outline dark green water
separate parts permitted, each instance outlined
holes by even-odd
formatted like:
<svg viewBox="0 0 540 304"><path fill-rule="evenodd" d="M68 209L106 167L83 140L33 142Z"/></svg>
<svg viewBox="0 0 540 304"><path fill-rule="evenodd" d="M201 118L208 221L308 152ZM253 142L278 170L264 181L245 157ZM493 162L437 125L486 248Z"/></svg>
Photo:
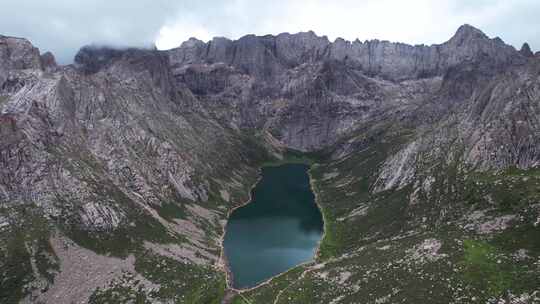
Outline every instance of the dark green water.
<svg viewBox="0 0 540 304"><path fill-rule="evenodd" d="M299 164L287 164L277 167L265 167L262 171L262 178L253 189L251 202L245 206L237 209L230 216L224 241L225 252L233 275L233 287L238 288L245 288L252 287L265 280L304 262L312 260L319 241L323 232L323 223L322 216L314 201L314 196L311 190L307 172L308 166Z"/></svg>

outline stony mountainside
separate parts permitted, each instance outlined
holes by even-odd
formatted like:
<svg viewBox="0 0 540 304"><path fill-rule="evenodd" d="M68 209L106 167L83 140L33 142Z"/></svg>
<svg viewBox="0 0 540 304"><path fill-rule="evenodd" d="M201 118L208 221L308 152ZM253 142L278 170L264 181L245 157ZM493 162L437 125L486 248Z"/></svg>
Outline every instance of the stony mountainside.
<svg viewBox="0 0 540 304"><path fill-rule="evenodd" d="M114 49L89 46L81 48L73 65L58 66L50 53L42 54L25 39L0 36L0 274L0 303L87 303L123 302L162 303L315 303L380 303L411 302L447 303L540 301L540 170L540 59L526 43L519 51L467 24L444 44L415 46L385 41L330 41L311 32L262 36L247 35L235 41L217 37L207 43L192 38L173 50ZM272 162L301 160L311 163L312 184L325 219L325 234L316 261L292 270L262 286L232 298L237 292L228 289L221 243L228 212L246 201L261 165Z"/></svg>

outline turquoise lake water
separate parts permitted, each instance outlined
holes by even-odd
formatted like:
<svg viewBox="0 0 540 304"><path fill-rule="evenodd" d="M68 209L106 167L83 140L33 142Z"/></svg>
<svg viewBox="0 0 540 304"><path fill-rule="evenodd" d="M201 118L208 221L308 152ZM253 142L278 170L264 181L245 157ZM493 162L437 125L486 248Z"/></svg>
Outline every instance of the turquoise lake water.
<svg viewBox="0 0 540 304"><path fill-rule="evenodd" d="M253 189L251 202L244 206L233 211L228 221L224 244L226 254L233 277L233 287L238 288L248 288L304 262L312 260L323 233L323 221L322 216L314 201L314 196L309 185L308 166L300 164L287 164L282 166L272 167L263 167L262 172L262 178Z"/></svg>

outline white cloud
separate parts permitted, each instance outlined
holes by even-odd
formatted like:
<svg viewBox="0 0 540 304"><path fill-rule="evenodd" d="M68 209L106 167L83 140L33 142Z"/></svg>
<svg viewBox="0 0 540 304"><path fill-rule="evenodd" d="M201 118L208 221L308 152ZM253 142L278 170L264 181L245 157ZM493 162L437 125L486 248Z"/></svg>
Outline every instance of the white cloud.
<svg viewBox="0 0 540 304"><path fill-rule="evenodd" d="M156 39L155 43L157 48L162 49L170 49L179 46L183 42L193 37L204 41L208 41L215 37L216 35L208 31L208 29L202 26L195 23L182 23L178 22L171 25L166 25L162 26Z"/></svg>
<svg viewBox="0 0 540 304"><path fill-rule="evenodd" d="M80 46L91 43L108 44L120 46L140 46L155 43L161 49L173 48L190 37L208 40L215 36L223 36L234 39L247 34L273 34L313 30L320 35L327 35L331 40L340 37L350 40L382 39L417 44L421 43L430 44L443 42L452 36L459 25L468 23L478 27L491 36L497 36L519 48L524 41L528 41L533 49L540 48L540 0L479 0L475 1L457 0L343 0L339 1L307 0L232 0L226 1L204 0L92 0L8 0L2 6L3 15L0 19L0 30L2 34L27 37L43 50L52 50L62 62L69 62Z"/></svg>
<svg viewBox="0 0 540 304"><path fill-rule="evenodd" d="M202 40L207 40L211 36L223 36L234 39L249 33L262 35L313 30L320 35L326 35L332 40L338 37L353 40L381 39L416 44L428 44L444 42L451 37L460 25L468 23L478 27L491 36L499 36L518 48L527 40L533 46L540 46L540 19L534 14L540 10L540 1L532 0L516 0L512 1L492 0L467 1L435 0L350 0L334 1L312 0L291 1L283 0L262 1L256 0L234 0L218 4L191 6L190 10L180 13L177 17L158 38L158 46L162 48L177 46L187 37L195 36L191 32L201 32Z"/></svg>
<svg viewBox="0 0 540 304"><path fill-rule="evenodd" d="M28 38L43 51L51 50L61 62L69 62L80 47L87 44L94 43L122 46L132 45L139 46L151 46L164 22L177 13L177 5L172 1L164 0L24 0L2 0L1 8L0 29L1 34Z"/></svg>

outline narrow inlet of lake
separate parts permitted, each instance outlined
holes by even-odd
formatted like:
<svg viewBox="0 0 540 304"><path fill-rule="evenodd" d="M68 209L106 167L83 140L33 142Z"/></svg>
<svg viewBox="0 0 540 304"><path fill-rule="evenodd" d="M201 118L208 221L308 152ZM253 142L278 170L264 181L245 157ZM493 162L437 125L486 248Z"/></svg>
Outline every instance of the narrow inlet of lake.
<svg viewBox="0 0 540 304"><path fill-rule="evenodd" d="M232 275L233 287L239 289L252 287L299 264L312 260L323 233L323 220L320 211L316 205L307 172L308 166L301 164L287 164L279 167L263 167L261 179L252 191L252 200L248 204L233 211L227 224L224 245L226 255Z"/></svg>

